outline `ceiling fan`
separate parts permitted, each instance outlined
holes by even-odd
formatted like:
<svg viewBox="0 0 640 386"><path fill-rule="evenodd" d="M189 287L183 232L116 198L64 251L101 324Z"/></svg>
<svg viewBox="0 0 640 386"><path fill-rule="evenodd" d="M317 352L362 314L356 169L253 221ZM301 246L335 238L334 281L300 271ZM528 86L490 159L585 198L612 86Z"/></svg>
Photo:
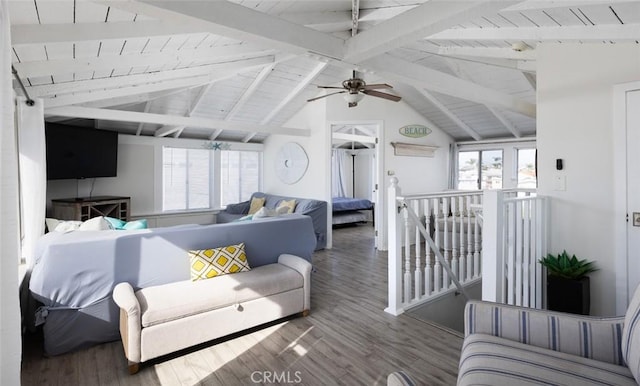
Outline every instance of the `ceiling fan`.
<svg viewBox="0 0 640 386"><path fill-rule="evenodd" d="M389 89L394 88L388 84L368 84L361 78L357 77L355 69L351 78L342 82L342 87L334 86L318 86L318 88L329 89L342 89L342 90L317 97L308 99L308 102L314 101L319 99L338 94L345 94L344 98L348 103L348 107L355 107L362 98L366 95L377 97L397 102L401 100L401 97L394 95L377 91L377 89Z"/></svg>

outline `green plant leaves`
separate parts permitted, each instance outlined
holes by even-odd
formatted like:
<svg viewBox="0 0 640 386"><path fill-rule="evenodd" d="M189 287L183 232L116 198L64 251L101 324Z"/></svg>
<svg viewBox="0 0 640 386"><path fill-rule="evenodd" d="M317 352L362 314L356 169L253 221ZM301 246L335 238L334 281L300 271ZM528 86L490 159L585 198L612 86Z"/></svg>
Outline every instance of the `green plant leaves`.
<svg viewBox="0 0 640 386"><path fill-rule="evenodd" d="M563 253L556 256L549 254L545 257L539 260L540 263L547 268L549 275L556 276L568 279L578 280L590 273L599 270L595 266L595 262L589 262L586 260L580 260L574 255L570 258L565 249Z"/></svg>

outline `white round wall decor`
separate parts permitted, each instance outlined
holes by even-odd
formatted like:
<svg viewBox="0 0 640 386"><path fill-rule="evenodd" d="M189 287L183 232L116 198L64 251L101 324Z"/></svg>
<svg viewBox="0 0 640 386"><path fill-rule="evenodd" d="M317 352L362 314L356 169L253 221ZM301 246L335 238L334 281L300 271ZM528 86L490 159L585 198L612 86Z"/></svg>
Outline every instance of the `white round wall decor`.
<svg viewBox="0 0 640 386"><path fill-rule="evenodd" d="M281 147L276 156L275 167L276 173L281 181L287 184L293 184L300 180L306 172L308 165L308 158L306 152L298 143L292 142L288 142Z"/></svg>

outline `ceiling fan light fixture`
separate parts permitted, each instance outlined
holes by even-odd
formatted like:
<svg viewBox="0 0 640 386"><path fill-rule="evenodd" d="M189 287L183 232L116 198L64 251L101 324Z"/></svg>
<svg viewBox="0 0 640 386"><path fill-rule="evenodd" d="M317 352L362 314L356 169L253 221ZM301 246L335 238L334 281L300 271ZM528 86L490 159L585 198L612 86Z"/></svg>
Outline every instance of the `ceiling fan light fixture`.
<svg viewBox="0 0 640 386"><path fill-rule="evenodd" d="M347 93L342 97L349 103L356 103L362 100L364 96L363 94L359 93Z"/></svg>

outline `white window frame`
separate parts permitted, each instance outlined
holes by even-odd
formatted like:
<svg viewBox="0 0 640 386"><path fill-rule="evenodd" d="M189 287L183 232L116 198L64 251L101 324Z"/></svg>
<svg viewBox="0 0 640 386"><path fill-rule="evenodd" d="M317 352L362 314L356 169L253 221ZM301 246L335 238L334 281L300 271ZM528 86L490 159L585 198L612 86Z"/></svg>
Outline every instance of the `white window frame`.
<svg viewBox="0 0 640 386"><path fill-rule="evenodd" d="M187 194L187 208L181 209L164 209L164 180L163 176L164 158L164 149L167 148L191 150L206 150L202 148L179 146L162 145L161 149L160 182L161 188L161 195L160 199L161 211L163 213L173 213L190 212L205 211L214 209L214 198L216 187L214 176L215 176L215 170L219 169L219 165L216 169L216 165L220 163L215 161L215 155L210 155L209 160L209 202L207 207L188 209L188 191ZM186 189L188 190L189 181L187 179L187 185Z"/></svg>
<svg viewBox="0 0 640 386"><path fill-rule="evenodd" d="M210 208L206 209L182 210L163 211L163 200L162 147L186 148L203 149L210 145L212 141L175 138L163 138L133 137L130 143L137 143L141 142L148 145L150 141L154 146L154 212L158 214L172 214L198 212L215 211L224 209L217 204L221 201L220 192L221 176L220 167L221 161L220 156L221 152L217 150L211 150L213 164L210 188ZM259 189L262 190L264 185L264 145L256 143L233 143L218 141L213 141L215 143L226 144L230 146L230 151L255 151L259 153L260 171Z"/></svg>
<svg viewBox="0 0 640 386"><path fill-rule="evenodd" d="M481 141L473 141L457 142L455 145L455 154L454 158L455 166L455 172L454 185L457 190L458 182L458 153L464 151L503 150L503 176L502 185L503 189L511 189L517 187L517 153L516 149L523 148L537 148L535 136L525 138L512 138Z"/></svg>
<svg viewBox="0 0 640 386"><path fill-rule="evenodd" d="M222 205L222 189L221 191L222 183L222 164L221 160L222 152L216 152L215 156L218 167L215 168L216 178L216 184L219 188L215 190L215 202L217 207L222 208L227 207ZM258 158L259 178L257 191L262 191L264 175L264 167L263 163L264 153L262 150L238 149L230 149L224 151L249 152L254 152L258 153Z"/></svg>

